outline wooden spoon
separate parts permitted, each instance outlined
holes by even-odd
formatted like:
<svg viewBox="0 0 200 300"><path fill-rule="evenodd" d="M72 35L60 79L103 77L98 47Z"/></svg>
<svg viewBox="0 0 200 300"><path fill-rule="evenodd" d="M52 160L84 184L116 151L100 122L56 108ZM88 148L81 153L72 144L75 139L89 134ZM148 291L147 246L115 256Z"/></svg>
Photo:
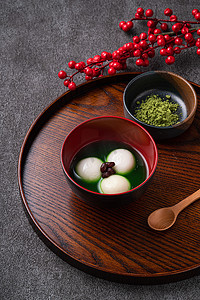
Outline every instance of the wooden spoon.
<svg viewBox="0 0 200 300"><path fill-rule="evenodd" d="M192 203L200 198L200 189L194 193L186 198L175 205L170 207L161 208L156 210L149 215L148 220L148 224L152 229L160 231L165 230L171 227L175 222L178 215L181 211Z"/></svg>

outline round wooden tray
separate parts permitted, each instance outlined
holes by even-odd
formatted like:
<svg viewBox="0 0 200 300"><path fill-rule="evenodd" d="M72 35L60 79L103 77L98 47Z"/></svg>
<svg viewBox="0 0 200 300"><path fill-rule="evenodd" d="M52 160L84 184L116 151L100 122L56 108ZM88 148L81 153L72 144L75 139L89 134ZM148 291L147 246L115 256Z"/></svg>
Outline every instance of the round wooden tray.
<svg viewBox="0 0 200 300"><path fill-rule="evenodd" d="M23 143L19 157L18 176L20 191L26 211L32 224L39 234L49 247L64 259L78 268L97 276L107 279L121 282L147 284L157 284L187 278L195 274L199 274L200 268L200 202L194 203L180 214L176 223L172 228L164 232L156 232L150 229L147 224L147 217L154 210L163 206L173 205L198 189L200 181L200 111L199 104L195 119L191 127L183 134L177 138L158 143L159 162L153 182L141 199L130 204L119 208L105 209L89 205L74 195L68 185L61 167L60 154L62 144L66 136L76 125L90 118L103 115L110 115L123 116L122 98L124 89L128 82L139 73L120 73L114 76L108 76L80 85L75 92L66 92L47 107L37 118L30 128ZM196 90L199 100L200 87L192 82Z"/></svg>

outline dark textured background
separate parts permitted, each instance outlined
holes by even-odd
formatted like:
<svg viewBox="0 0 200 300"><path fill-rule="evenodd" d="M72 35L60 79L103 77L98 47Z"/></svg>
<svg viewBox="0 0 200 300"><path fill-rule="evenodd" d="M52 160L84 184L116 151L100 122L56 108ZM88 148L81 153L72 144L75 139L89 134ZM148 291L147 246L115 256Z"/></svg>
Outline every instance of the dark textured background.
<svg viewBox="0 0 200 300"><path fill-rule="evenodd" d="M166 7L171 7L180 18L191 19L191 12L194 7L200 9L200 0L182 0L172 1L168 0L152 1L135 1L125 0L105 1L76 0L72 1L62 0L1 0L0 5L1 85L1 152L2 156L1 165L1 185L0 220L1 226L0 299L26 299L30 300L41 299L71 299L75 300L104 299L114 300L123 299L146 299L150 300L171 299L195 300L200 299L200 275L180 282L163 285L147 286L138 286L114 283L93 277L76 269L63 261L47 248L32 229L24 212L18 188L17 173L17 165L20 148L26 133L32 122L41 111L57 97L66 90L57 76L59 70L65 68L68 61L72 59L78 61L83 60L100 53L104 50L112 52L130 40L131 36L119 30L118 25L119 21L131 19L138 7L153 8L157 16L163 16L163 12ZM151 60L150 65L146 70L169 70L183 76L187 79L200 84L200 58L195 53L194 48L177 56L175 65L169 66L165 65L164 59L157 55ZM134 34L138 34L146 28L143 23L135 22ZM132 71L140 71L130 59L128 69ZM81 76L76 82L80 84L83 80Z"/></svg>

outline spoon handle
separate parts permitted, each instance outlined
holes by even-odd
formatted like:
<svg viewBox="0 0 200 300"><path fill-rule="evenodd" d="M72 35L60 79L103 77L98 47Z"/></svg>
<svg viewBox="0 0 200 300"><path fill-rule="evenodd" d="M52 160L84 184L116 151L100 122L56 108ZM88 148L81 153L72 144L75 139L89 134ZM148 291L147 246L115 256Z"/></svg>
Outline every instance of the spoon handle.
<svg viewBox="0 0 200 300"><path fill-rule="evenodd" d="M200 198L200 189L198 190L178 203L175 205L171 207L173 211L176 215L189 205L192 204L192 203Z"/></svg>

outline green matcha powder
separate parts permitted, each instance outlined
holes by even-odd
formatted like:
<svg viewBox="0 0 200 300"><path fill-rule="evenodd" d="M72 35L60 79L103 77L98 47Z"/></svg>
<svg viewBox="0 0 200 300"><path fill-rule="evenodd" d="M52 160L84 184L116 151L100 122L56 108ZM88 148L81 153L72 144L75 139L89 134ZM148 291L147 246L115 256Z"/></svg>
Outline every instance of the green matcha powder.
<svg viewBox="0 0 200 300"><path fill-rule="evenodd" d="M137 101L138 106L135 110L134 116L139 120L147 124L162 127L166 127L171 126L179 122L179 117L177 113L176 112L179 106L179 104L170 101L168 100L172 97L168 95L166 95L166 99L162 98L157 95L151 95L141 102Z"/></svg>

